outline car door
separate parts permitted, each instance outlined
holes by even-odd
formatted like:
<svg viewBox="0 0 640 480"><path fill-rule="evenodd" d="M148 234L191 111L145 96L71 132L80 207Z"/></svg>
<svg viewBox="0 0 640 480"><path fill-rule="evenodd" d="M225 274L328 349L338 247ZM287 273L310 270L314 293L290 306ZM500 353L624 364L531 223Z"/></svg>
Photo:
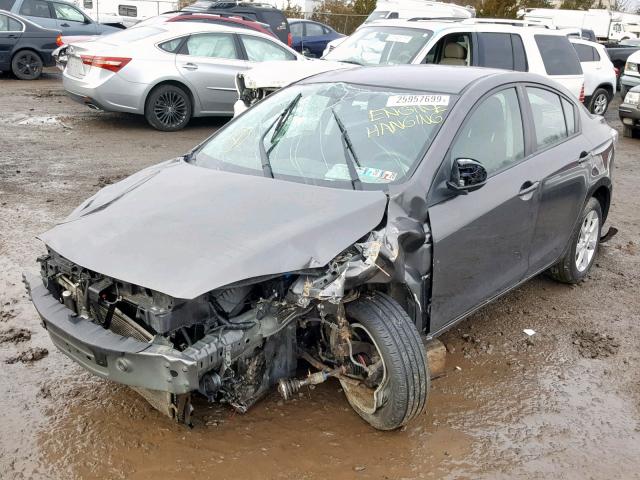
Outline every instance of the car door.
<svg viewBox="0 0 640 480"><path fill-rule="evenodd" d="M535 147L536 151L532 160L536 166L536 180L539 184L540 201L529 261L529 275L535 274L551 265L563 254L585 201L589 183L590 155L590 147L579 132L577 104L560 95L556 91L538 86L526 86L526 103L530 109L533 122Z"/></svg>
<svg viewBox="0 0 640 480"><path fill-rule="evenodd" d="M433 242L433 269L430 331L436 332L523 280L528 270L528 258L535 222L538 199L537 189L531 180L537 166L525 157L525 135L529 135L520 106L522 93L514 86L507 86L490 93L477 103L456 136L443 164L448 179L453 160L460 158L469 158L481 162L487 171L488 177L485 185L467 194L454 195L430 207L428 212Z"/></svg>
<svg viewBox="0 0 640 480"><path fill-rule="evenodd" d="M591 96L602 80L602 66L598 52L592 47L588 45L571 42L578 56L584 75L584 90L586 96Z"/></svg>
<svg viewBox="0 0 640 480"><path fill-rule="evenodd" d="M0 14L0 70L11 70L11 55L15 46L21 37L23 32L23 25L16 20L4 14Z"/></svg>
<svg viewBox="0 0 640 480"><path fill-rule="evenodd" d="M248 68L248 62L242 59L240 48L233 33L199 33L190 36L176 56L176 67L184 79L198 95L201 107L201 113L208 114L233 114L233 105L237 99L237 92L235 86L235 77L238 72Z"/></svg>
<svg viewBox="0 0 640 480"><path fill-rule="evenodd" d="M322 25L312 22L305 22L305 28L303 40L304 40L304 46L313 56L318 58L321 57L325 47L329 40L328 41L327 33Z"/></svg>
<svg viewBox="0 0 640 480"><path fill-rule="evenodd" d="M57 28L61 31L63 35L97 35L97 31L96 24L88 19L80 10L69 4L56 2L51 2L52 7L56 21Z"/></svg>
<svg viewBox="0 0 640 480"><path fill-rule="evenodd" d="M18 13L23 16L42 27L52 29L57 29L57 24L55 19L49 2L42 0L23 0Z"/></svg>

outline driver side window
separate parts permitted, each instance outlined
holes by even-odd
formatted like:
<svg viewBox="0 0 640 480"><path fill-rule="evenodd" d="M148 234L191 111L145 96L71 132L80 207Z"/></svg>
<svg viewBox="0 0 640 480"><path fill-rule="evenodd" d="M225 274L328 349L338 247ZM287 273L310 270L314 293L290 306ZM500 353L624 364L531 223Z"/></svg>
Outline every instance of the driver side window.
<svg viewBox="0 0 640 480"><path fill-rule="evenodd" d="M485 98L466 121L452 147L451 152L451 159L468 158L479 161L485 168L489 176L516 164L524 158L524 137L522 119L516 88L508 88Z"/></svg>
<svg viewBox="0 0 640 480"><path fill-rule="evenodd" d="M424 63L431 64L453 65L464 66L468 66L472 65L472 57L471 59L472 46L471 35L468 33L456 33L447 35L438 41L430 50L425 58Z"/></svg>

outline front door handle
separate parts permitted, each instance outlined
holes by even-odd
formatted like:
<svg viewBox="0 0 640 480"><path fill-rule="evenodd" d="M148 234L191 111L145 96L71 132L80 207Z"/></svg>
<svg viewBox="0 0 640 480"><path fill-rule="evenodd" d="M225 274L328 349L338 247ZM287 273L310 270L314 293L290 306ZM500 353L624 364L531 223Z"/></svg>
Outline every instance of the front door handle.
<svg viewBox="0 0 640 480"><path fill-rule="evenodd" d="M69 27L71 26L67 23L62 23L61 26L64 27Z"/></svg>
<svg viewBox="0 0 640 480"><path fill-rule="evenodd" d="M539 184L539 182L535 182L527 181L525 182L524 182L518 194L521 197L527 196L529 194L533 192L538 188Z"/></svg>
<svg viewBox="0 0 640 480"><path fill-rule="evenodd" d="M191 63L187 63L182 65L182 68L193 71L198 69L198 66L195 64Z"/></svg>

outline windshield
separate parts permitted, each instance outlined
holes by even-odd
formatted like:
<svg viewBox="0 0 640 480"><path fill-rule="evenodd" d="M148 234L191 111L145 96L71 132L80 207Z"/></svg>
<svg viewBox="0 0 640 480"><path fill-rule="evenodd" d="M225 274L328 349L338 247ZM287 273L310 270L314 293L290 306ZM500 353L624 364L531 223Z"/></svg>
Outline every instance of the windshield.
<svg viewBox="0 0 640 480"><path fill-rule="evenodd" d="M428 30L398 27L382 26L372 26L359 29L323 58L328 60L355 63L361 65L402 64L409 64L423 48L434 33Z"/></svg>
<svg viewBox="0 0 640 480"><path fill-rule="evenodd" d="M340 83L296 85L275 93L226 126L199 148L192 156L190 162L203 167L284 179L311 184L354 188L383 189L386 184L403 182L418 164L437 133L456 97L432 92L420 92Z"/></svg>

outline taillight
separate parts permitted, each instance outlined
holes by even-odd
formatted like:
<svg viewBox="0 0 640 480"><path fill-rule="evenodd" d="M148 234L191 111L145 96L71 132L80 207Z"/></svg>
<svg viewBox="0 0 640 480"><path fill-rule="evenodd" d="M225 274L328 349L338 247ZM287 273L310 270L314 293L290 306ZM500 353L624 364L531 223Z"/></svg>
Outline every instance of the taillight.
<svg viewBox="0 0 640 480"><path fill-rule="evenodd" d="M293 43L293 37L291 33L289 31L287 38L287 43L289 47L291 47Z"/></svg>
<svg viewBox="0 0 640 480"><path fill-rule="evenodd" d="M81 57L83 64L91 66L108 70L113 72L117 72L127 65L131 60L131 58L119 57L109 57L97 56L81 55Z"/></svg>
<svg viewBox="0 0 640 480"><path fill-rule="evenodd" d="M63 46L64 44L63 40L61 35L58 35L56 39L56 45L59 47Z"/></svg>
<svg viewBox="0 0 640 480"><path fill-rule="evenodd" d="M584 84L582 84L582 85L579 96L579 101L582 103L584 103L585 99L585 95Z"/></svg>

